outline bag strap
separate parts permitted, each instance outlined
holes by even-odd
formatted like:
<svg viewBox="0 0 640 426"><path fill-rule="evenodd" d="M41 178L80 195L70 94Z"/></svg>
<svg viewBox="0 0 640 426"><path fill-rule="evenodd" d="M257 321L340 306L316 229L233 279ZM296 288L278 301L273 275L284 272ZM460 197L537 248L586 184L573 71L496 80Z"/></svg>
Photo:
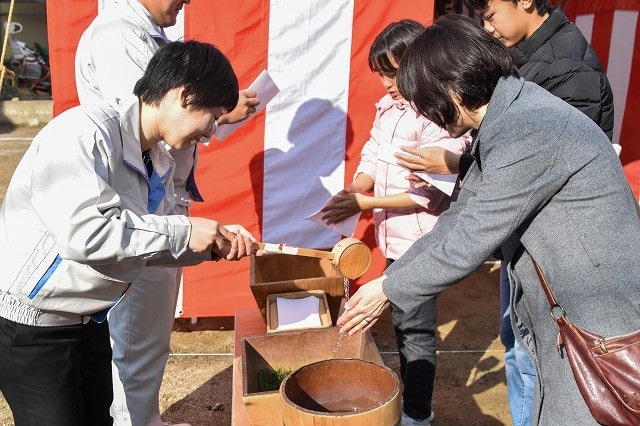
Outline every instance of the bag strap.
<svg viewBox="0 0 640 426"><path fill-rule="evenodd" d="M544 275L543 275L542 271L540 267L529 253L528 253L531 259L537 275L541 284L546 297L549 304L552 309L555 306L560 306Z"/></svg>
<svg viewBox="0 0 640 426"><path fill-rule="evenodd" d="M549 304L550 308L550 313L552 317L556 322L560 324L563 320L568 321L566 317L566 313L563 306L559 303L540 267L530 254L525 250L531 259L535 270L540 282L547 300Z"/></svg>

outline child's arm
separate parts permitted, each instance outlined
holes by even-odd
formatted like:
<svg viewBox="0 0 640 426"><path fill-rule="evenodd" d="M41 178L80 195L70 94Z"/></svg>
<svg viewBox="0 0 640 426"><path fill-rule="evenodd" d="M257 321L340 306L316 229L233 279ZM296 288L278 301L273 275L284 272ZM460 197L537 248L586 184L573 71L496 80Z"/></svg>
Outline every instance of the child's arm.
<svg viewBox="0 0 640 426"><path fill-rule="evenodd" d="M407 192L384 196L367 196L363 194L356 194L361 210L369 210L378 208L381 209L398 209L420 207L420 205L414 202Z"/></svg>
<svg viewBox="0 0 640 426"><path fill-rule="evenodd" d="M327 213L321 218L329 224L338 223L362 211L378 208L385 209L395 209L419 207L406 192L393 195L376 197L377 196L370 196L360 193L347 192L346 190L333 197L331 204L323 208L322 212Z"/></svg>
<svg viewBox="0 0 640 426"><path fill-rule="evenodd" d="M365 173L358 173L354 180L352 184L348 185L342 192L355 193L364 193L372 191L374 187L375 181L372 177Z"/></svg>
<svg viewBox="0 0 640 426"><path fill-rule="evenodd" d="M347 186L340 192L331 198L331 203L324 207L321 211L326 214L321 218L330 224L338 223L362 211L358 202L357 198L365 192L369 192L373 189L375 181L372 177L365 173L358 173L355 178L353 183Z"/></svg>

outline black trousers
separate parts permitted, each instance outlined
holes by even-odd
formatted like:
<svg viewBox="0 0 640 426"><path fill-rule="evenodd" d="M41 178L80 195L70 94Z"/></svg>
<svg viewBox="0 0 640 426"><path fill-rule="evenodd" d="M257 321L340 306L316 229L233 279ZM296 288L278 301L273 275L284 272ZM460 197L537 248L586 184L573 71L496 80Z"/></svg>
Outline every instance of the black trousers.
<svg viewBox="0 0 640 426"><path fill-rule="evenodd" d="M391 304L391 316L395 331L400 361L400 377L403 383L403 411L411 417L417 420L427 419L431 414L436 364L436 298L434 297L410 312L405 312ZM387 265L393 264L393 259L387 259Z"/></svg>
<svg viewBox="0 0 640 426"><path fill-rule="evenodd" d="M12 410L15 425L70 426L100 426L113 424L109 411L113 396L111 369L111 352L107 322L52 327L26 326L0 317L0 390Z"/></svg>

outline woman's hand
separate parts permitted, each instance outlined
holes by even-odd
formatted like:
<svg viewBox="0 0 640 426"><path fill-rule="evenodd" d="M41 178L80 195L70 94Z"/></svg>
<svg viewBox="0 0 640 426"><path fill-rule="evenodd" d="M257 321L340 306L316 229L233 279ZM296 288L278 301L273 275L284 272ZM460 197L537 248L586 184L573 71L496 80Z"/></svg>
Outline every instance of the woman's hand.
<svg viewBox="0 0 640 426"><path fill-rule="evenodd" d="M398 165L409 169L413 171L418 171L436 174L455 174L459 173L459 164L461 155L439 147L410 148L412 147L402 146L401 149L408 154L398 152L395 155L398 160Z"/></svg>
<svg viewBox="0 0 640 426"><path fill-rule="evenodd" d="M337 325L340 326L340 333L345 333L352 335L358 331L365 331L372 327L378 320L384 309L389 306L389 302L382 290L382 284L386 277L384 275L361 286L358 290L344 305L345 311L337 320Z"/></svg>

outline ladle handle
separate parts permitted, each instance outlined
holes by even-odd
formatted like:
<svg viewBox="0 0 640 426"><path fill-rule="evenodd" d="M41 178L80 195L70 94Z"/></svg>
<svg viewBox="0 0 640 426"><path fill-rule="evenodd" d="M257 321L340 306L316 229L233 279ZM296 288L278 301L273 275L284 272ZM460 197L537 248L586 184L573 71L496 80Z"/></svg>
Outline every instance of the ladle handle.
<svg viewBox="0 0 640 426"><path fill-rule="evenodd" d="M254 242L253 244L254 248L264 250L269 253L274 253L294 255L299 255L307 257L323 258L333 260L333 253L328 251L319 250L289 246L285 244L273 244L261 242Z"/></svg>

